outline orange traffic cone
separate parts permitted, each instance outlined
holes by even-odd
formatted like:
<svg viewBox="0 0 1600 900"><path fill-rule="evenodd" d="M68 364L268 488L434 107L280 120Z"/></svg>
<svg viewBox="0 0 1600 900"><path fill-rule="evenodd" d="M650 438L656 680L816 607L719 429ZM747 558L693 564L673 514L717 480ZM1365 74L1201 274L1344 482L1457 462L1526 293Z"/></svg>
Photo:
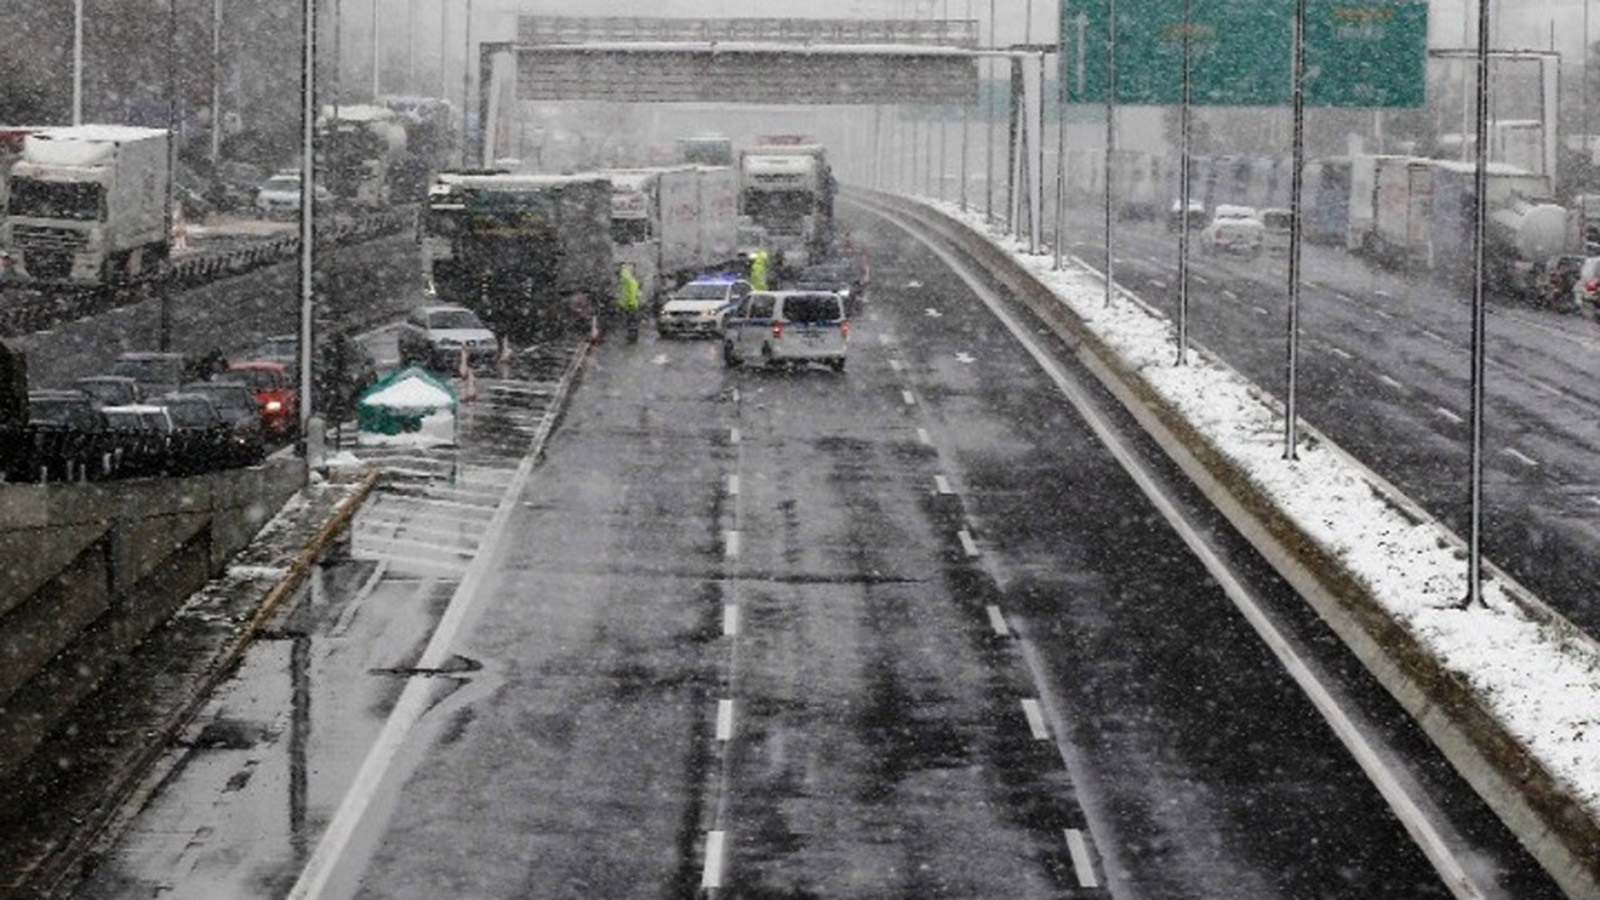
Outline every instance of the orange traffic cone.
<svg viewBox="0 0 1600 900"><path fill-rule="evenodd" d="M181 203L175 203L173 208L171 246L171 250L180 251L188 249L187 236L188 232L186 220L183 213Z"/></svg>

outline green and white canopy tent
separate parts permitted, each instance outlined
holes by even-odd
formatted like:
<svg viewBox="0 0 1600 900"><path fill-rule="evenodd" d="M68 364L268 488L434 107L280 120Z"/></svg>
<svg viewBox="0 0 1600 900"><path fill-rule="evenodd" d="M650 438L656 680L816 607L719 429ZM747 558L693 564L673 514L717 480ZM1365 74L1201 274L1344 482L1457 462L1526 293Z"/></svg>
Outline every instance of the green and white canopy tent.
<svg viewBox="0 0 1600 900"><path fill-rule="evenodd" d="M450 385L431 373L419 367L409 367L397 371L377 381L362 394L357 407L357 420L360 431L393 434L420 430L423 418L443 411L454 411L457 405L457 395Z"/></svg>

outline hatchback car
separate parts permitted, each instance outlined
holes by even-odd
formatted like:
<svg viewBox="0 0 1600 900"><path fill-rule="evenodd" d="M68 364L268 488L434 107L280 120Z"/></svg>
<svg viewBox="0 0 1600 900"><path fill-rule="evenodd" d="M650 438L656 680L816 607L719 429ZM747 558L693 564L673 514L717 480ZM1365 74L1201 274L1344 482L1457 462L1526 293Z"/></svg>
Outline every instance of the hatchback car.
<svg viewBox="0 0 1600 900"><path fill-rule="evenodd" d="M657 331L660 336L715 336L722 331L722 318L727 311L751 293L752 287L749 282L731 274L715 274L698 277L672 292L657 315Z"/></svg>
<svg viewBox="0 0 1600 900"><path fill-rule="evenodd" d="M204 396L211 400L221 418L227 423L229 439L229 458L232 463L251 465L259 463L266 455L260 408L254 393L249 386L235 382L211 381L192 383L184 386L183 393Z"/></svg>
<svg viewBox="0 0 1600 900"><path fill-rule="evenodd" d="M170 461L172 470L178 474L194 474L226 467L232 463L236 453L229 424L224 420L211 399L203 394L175 392L163 395L152 402L167 409L173 426Z"/></svg>
<svg viewBox="0 0 1600 900"><path fill-rule="evenodd" d="M292 434L297 422L298 412L297 393L290 383L286 367L278 362L251 360L231 363L225 371L217 376L216 381L241 383L251 390L259 407L262 429L270 439L280 439Z"/></svg>
<svg viewBox="0 0 1600 900"><path fill-rule="evenodd" d="M468 364L475 366L491 364L498 358L499 349L496 337L482 322L474 312L464 307L451 305L431 305L414 308L401 325L398 334L398 348L401 365L420 364L437 371L454 372L462 365L463 354Z"/></svg>
<svg viewBox="0 0 1600 900"><path fill-rule="evenodd" d="M1225 252L1255 257L1262 251L1265 237L1265 227L1255 208L1230 205L1219 205L1215 209L1211 223L1202 230L1200 237L1200 248L1207 253Z"/></svg>
<svg viewBox="0 0 1600 900"><path fill-rule="evenodd" d="M140 403L143 398L143 393L136 379L129 376L108 375L83 377L73 380L71 387L89 396L100 406L116 406Z"/></svg>
<svg viewBox="0 0 1600 900"><path fill-rule="evenodd" d="M301 180L299 172L280 172L262 183L255 196L255 206L259 215L267 219L293 218L299 214L301 203ZM331 202L334 197L327 188L319 184L314 191L314 200L319 205Z"/></svg>
<svg viewBox="0 0 1600 900"><path fill-rule="evenodd" d="M98 405L82 392L74 390L37 390L28 392L27 452L30 460L27 470L43 479L73 480L105 477L115 473L117 463L114 442Z"/></svg>
<svg viewBox="0 0 1600 900"><path fill-rule="evenodd" d="M172 461L174 425L166 407L144 404L125 405L101 407L108 427L115 438L119 456L121 474L135 476L150 476L162 474L167 471Z"/></svg>
<svg viewBox="0 0 1600 900"><path fill-rule="evenodd" d="M187 377L189 372L189 363L184 354L172 352L127 352L118 356L112 363L110 374L133 378L145 396L153 396L176 391Z"/></svg>
<svg viewBox="0 0 1600 900"><path fill-rule="evenodd" d="M849 323L843 298L832 292L779 291L752 293L724 318L724 364L730 367L755 359L769 367L820 362L839 372L844 371L848 347Z"/></svg>

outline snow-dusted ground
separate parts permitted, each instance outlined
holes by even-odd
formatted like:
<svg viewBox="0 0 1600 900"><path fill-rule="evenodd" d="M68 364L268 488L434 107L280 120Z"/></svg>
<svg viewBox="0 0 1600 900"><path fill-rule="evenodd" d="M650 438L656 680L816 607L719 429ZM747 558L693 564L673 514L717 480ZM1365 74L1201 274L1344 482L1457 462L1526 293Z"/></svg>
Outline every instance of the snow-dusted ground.
<svg viewBox="0 0 1600 900"><path fill-rule="evenodd" d="M1286 515L1335 554L1401 624L1447 668L1464 675L1499 721L1556 777L1566 782L1592 817L1600 821L1600 646L1563 623L1542 624L1506 594L1506 586L1491 576L1483 583L1483 607L1458 609L1467 592L1467 568L1459 539L1435 521L1415 524L1377 494L1363 472L1341 452L1314 442L1302 445L1294 462L1283 459L1284 420L1276 400L1231 369L1195 353L1192 365L1176 368L1176 330L1170 321L1138 300L1120 295L1108 306L1102 277L1078 264L1052 271L1053 256L1027 254L1025 243L995 233L980 214L961 212L955 204L925 201L1003 248L1053 292L1174 407L1277 502Z"/></svg>

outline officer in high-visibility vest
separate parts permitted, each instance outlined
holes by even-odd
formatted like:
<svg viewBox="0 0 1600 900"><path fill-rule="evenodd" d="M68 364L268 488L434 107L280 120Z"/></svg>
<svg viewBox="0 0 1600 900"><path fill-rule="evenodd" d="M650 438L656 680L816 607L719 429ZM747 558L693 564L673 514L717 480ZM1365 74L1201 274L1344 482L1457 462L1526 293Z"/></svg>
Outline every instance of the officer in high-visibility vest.
<svg viewBox="0 0 1600 900"><path fill-rule="evenodd" d="M619 268L616 289L616 305L624 320L630 340L634 340L637 336L641 286L630 263L624 262Z"/></svg>
<svg viewBox="0 0 1600 900"><path fill-rule="evenodd" d="M768 275L769 255L765 249L757 249L752 253L750 265L750 282L753 289L760 291L768 290L767 279Z"/></svg>

